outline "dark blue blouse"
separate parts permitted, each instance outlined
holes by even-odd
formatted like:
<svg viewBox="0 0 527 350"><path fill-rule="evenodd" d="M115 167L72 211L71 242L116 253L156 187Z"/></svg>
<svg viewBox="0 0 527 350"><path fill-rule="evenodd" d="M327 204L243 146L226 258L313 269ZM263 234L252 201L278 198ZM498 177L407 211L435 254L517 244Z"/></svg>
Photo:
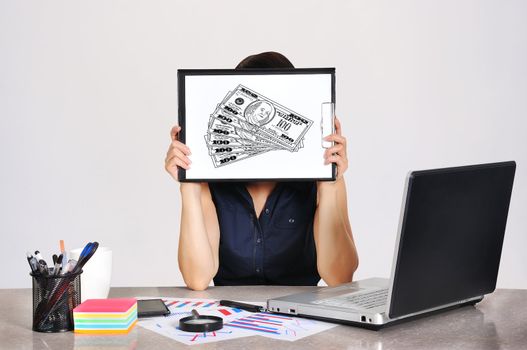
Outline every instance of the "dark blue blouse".
<svg viewBox="0 0 527 350"><path fill-rule="evenodd" d="M216 208L220 230L219 257L219 268L214 280L215 285L255 285L259 284L278 285L316 285L320 279L316 264L316 253L313 232L313 223L316 206L316 182L285 182L278 183L268 198L259 218L257 218L251 197L246 188L246 183L209 183L212 198Z"/></svg>

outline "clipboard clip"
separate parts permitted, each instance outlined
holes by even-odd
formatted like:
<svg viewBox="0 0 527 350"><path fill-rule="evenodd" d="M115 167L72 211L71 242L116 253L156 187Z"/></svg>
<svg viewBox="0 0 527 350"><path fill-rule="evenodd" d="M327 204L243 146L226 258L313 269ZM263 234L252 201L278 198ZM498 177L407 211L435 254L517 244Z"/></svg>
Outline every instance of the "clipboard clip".
<svg viewBox="0 0 527 350"><path fill-rule="evenodd" d="M321 104L321 121L320 125L321 131L321 146L324 148L329 148L333 146L333 142L327 141L324 140L324 137L328 136L334 133L335 104L332 102L325 102Z"/></svg>

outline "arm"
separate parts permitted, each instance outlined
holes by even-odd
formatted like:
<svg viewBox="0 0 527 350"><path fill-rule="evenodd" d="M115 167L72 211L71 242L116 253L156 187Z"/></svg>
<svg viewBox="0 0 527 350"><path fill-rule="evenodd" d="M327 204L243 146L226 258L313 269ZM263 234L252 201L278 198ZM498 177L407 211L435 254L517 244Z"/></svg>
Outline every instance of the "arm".
<svg viewBox="0 0 527 350"><path fill-rule="evenodd" d="M205 290L218 270L219 262L218 254L219 246L219 226L215 208L207 183L181 183L180 188L182 203L182 208L178 255L179 267L186 285L193 290ZM173 178L177 180L177 166L188 169L191 163L188 157L190 151L187 146L177 140L177 133L182 129L178 126L173 128L171 132L172 140L165 162L165 168Z"/></svg>
<svg viewBox="0 0 527 350"><path fill-rule="evenodd" d="M327 137L326 140L335 142L334 146L326 150L325 157L327 163L333 162L337 164L337 180L333 182L317 182L317 207L314 219L314 233L317 255L317 266L319 274L326 283L331 286L352 281L353 275L358 266L358 257L352 234L348 213L346 185L342 175L348 167L346 148L346 140L341 134L340 122L335 118L336 133Z"/></svg>
<svg viewBox="0 0 527 350"><path fill-rule="evenodd" d="M214 204L212 200L208 184L182 183L180 186L182 202L182 208L178 255L179 267L186 285L191 289L198 290L203 290L207 288L210 282L217 272L219 264L219 259L218 255L219 247L219 227Z"/></svg>

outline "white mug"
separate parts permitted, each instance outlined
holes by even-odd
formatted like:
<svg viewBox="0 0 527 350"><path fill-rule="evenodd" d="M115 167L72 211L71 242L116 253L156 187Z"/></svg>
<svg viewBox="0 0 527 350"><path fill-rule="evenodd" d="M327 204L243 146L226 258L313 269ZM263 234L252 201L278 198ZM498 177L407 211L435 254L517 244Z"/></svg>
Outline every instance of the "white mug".
<svg viewBox="0 0 527 350"><path fill-rule="evenodd" d="M81 303L88 299L104 299L108 297L111 283L112 265L112 251L106 247L99 247L94 254L83 267L81 277ZM68 259L73 259L78 260L83 248L78 248L69 252Z"/></svg>

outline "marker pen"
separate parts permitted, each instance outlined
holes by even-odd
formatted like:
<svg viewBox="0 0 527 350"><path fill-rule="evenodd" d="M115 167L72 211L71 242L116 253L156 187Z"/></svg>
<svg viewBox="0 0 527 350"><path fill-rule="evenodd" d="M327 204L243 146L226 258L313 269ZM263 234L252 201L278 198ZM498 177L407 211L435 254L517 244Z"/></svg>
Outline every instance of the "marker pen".
<svg viewBox="0 0 527 350"><path fill-rule="evenodd" d="M26 253L28 262L30 266L32 273L35 273L39 271L38 266L38 264L35 258L31 253L27 252Z"/></svg>

